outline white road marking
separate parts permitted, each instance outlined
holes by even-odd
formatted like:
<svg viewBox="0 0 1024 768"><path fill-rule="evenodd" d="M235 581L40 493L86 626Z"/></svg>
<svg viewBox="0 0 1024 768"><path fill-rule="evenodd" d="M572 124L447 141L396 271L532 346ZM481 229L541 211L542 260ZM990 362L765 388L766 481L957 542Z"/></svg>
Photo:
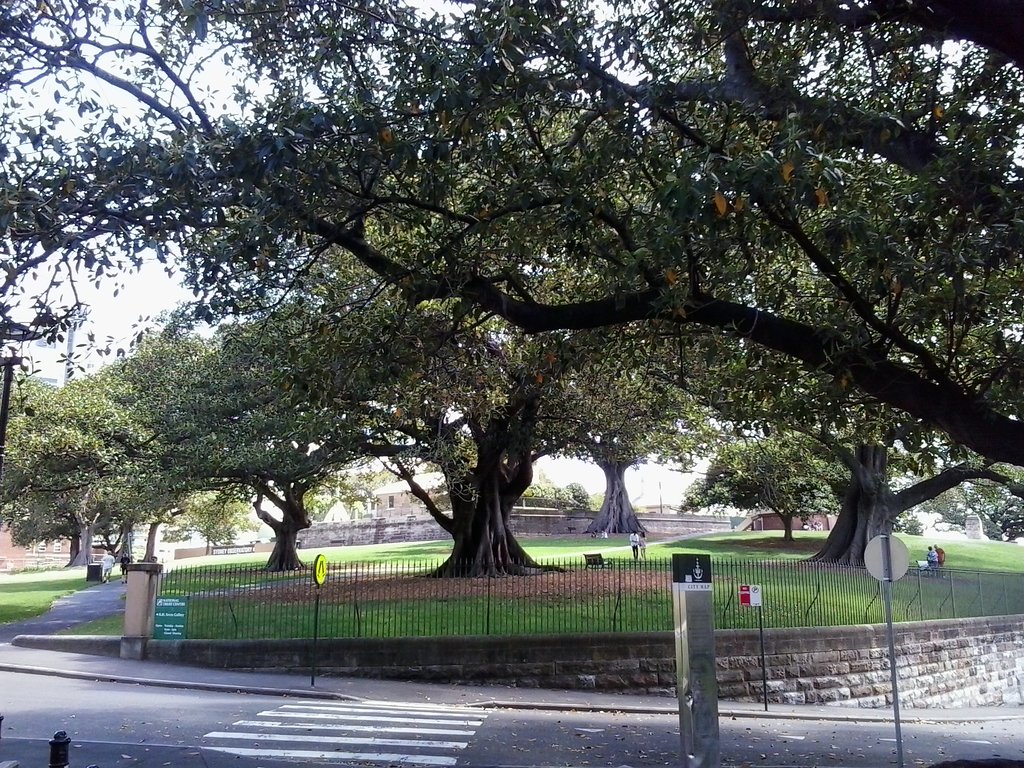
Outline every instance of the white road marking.
<svg viewBox="0 0 1024 768"><path fill-rule="evenodd" d="M482 725L483 720L449 720L408 717L410 718L354 715L338 712L329 713L317 712L289 712L278 710L258 712L259 717L268 716L336 720L345 720L361 722L412 723L427 725L478 726Z"/></svg>
<svg viewBox="0 0 1024 768"><path fill-rule="evenodd" d="M284 704L279 709L292 710L297 709L343 713L366 714L405 714L416 717L429 715L434 717L449 718L463 718L470 717L482 720L486 718L486 714L464 711L415 709L405 710L398 708L365 707L358 705L337 705L318 703L299 703L295 704Z"/></svg>
<svg viewBox="0 0 1024 768"><path fill-rule="evenodd" d="M446 749L463 749L467 746L467 742L397 739L371 737L335 737L312 735L303 735L245 732L212 732L205 735L204 738L238 739L250 739L257 742L268 741L287 741L304 743L360 745L415 747Z"/></svg>
<svg viewBox="0 0 1024 768"><path fill-rule="evenodd" d="M284 758L378 762L395 763L401 765L453 766L458 761L453 757L388 753L342 752L323 751L256 749L225 747L206 747L210 750L240 756L263 758L279 757Z"/></svg>
<svg viewBox="0 0 1024 768"><path fill-rule="evenodd" d="M306 722L289 722L258 720L260 721L237 721L232 725L251 727L282 728L314 730L329 730L374 733L410 733L437 736L472 736L476 730L467 730L432 728L420 728L408 726L375 726L348 724L322 724Z"/></svg>
<svg viewBox="0 0 1024 768"><path fill-rule="evenodd" d="M428 738L451 736L466 738L474 735L487 717L486 713L473 712L455 707L387 702L336 703L320 702L282 704L278 709L258 712L255 719L237 721L232 725L244 730L215 731L205 734L204 739L221 742L204 748L238 757L273 758L288 758L298 761L320 760L365 763L386 763L396 766L432 766L440 768L456 765L456 757L439 754L419 754L415 752L463 750L469 745L469 741ZM370 751L376 748L389 748L403 751L389 752ZM244 741L248 746L235 746L224 741L235 742ZM355 751L364 746L368 751ZM303 749L312 745L318 748Z"/></svg>

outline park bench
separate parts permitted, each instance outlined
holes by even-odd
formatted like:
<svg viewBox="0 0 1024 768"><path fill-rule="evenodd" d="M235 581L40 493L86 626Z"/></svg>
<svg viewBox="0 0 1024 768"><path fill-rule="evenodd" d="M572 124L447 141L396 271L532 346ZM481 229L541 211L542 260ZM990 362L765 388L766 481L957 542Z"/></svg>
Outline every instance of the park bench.
<svg viewBox="0 0 1024 768"><path fill-rule="evenodd" d="M585 568L599 568L610 567L610 563L604 560L603 555L599 553L584 553L585 563Z"/></svg>

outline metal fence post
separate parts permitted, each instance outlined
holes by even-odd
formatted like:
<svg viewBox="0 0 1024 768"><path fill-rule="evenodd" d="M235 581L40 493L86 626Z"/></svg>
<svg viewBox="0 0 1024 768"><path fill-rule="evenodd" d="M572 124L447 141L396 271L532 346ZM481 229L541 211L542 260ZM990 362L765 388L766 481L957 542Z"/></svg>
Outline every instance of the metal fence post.
<svg viewBox="0 0 1024 768"><path fill-rule="evenodd" d="M955 619L957 618L957 612L956 605L954 584L955 580L954 576L951 572L949 575L950 591L950 596L952 611L952 618Z"/></svg>

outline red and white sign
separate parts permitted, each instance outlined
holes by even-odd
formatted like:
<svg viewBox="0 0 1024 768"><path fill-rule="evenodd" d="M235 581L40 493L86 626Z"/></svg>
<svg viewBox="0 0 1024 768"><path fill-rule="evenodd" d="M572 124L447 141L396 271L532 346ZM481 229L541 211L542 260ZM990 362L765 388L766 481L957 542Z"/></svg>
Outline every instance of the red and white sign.
<svg viewBox="0 0 1024 768"><path fill-rule="evenodd" d="M760 585L740 585L739 589L741 606L758 607L762 606L762 594Z"/></svg>

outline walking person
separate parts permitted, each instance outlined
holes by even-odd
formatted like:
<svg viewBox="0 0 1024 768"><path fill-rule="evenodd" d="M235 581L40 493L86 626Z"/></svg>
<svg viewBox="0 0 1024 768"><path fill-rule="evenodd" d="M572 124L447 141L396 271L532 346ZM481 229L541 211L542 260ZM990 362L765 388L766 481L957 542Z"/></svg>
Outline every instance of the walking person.
<svg viewBox="0 0 1024 768"><path fill-rule="evenodd" d="M629 542L631 547L634 560L638 560L640 547L640 536L636 531L629 534Z"/></svg>
<svg viewBox="0 0 1024 768"><path fill-rule="evenodd" d="M106 583L109 581L114 565L115 560L113 556L110 552L106 552L101 559L101 577L102 583Z"/></svg>
<svg viewBox="0 0 1024 768"><path fill-rule="evenodd" d="M122 583L127 583L127 565L131 563L132 559L130 555L127 551L123 551L120 558L121 576Z"/></svg>
<svg viewBox="0 0 1024 768"><path fill-rule="evenodd" d="M646 550L647 546L646 535L643 531L639 535L639 547L640 559L645 560L646 558Z"/></svg>

